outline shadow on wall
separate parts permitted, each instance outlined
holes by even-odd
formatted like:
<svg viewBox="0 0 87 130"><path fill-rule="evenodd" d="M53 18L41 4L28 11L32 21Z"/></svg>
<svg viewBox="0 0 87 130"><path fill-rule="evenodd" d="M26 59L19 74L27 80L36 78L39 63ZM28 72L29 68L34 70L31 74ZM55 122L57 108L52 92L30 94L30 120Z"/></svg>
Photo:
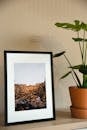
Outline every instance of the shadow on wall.
<svg viewBox="0 0 87 130"><path fill-rule="evenodd" d="M83 3L84 5L87 4L87 0L77 0Z"/></svg>
<svg viewBox="0 0 87 130"><path fill-rule="evenodd" d="M58 41L56 41L54 37L44 36L34 35L32 35L28 36L11 36L11 37L9 36L2 39L1 38L0 49L1 52L5 50L29 50L27 51L31 50L35 51L33 50L40 51L51 51L55 53L59 51L61 51L65 50L61 42L60 44Z"/></svg>
<svg viewBox="0 0 87 130"><path fill-rule="evenodd" d="M79 4L82 6L87 6L87 0L76 0L78 1L74 0L73 1L74 3Z"/></svg>
<svg viewBox="0 0 87 130"><path fill-rule="evenodd" d="M3 6L9 2L6 0L0 0L0 6Z"/></svg>

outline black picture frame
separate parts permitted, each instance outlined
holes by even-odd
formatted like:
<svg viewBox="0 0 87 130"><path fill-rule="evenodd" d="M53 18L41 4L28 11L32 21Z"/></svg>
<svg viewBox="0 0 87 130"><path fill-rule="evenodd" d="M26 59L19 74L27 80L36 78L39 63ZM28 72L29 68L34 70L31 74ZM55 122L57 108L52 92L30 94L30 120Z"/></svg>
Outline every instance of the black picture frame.
<svg viewBox="0 0 87 130"><path fill-rule="evenodd" d="M5 50L4 53L4 65L5 85L5 125L10 125L27 123L32 122L44 121L51 120L55 120L55 113L54 94L53 74L53 67L52 56L52 52L47 52L27 51L11 51Z"/></svg>

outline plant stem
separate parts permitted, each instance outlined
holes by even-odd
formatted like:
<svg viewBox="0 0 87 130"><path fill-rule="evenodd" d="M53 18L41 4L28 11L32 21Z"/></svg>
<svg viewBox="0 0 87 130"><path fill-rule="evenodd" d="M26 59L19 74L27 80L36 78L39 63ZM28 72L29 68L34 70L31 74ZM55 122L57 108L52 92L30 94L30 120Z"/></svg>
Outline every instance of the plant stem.
<svg viewBox="0 0 87 130"><path fill-rule="evenodd" d="M83 43L83 63L85 66L85 53L84 55L85 51L85 40L84 42L85 38L85 31L84 29L83 36L83 40L84 38Z"/></svg>
<svg viewBox="0 0 87 130"><path fill-rule="evenodd" d="M79 40L79 47L81 55L82 61L83 63L83 54L80 42ZM79 31L77 31L77 35L79 39Z"/></svg>
<svg viewBox="0 0 87 130"><path fill-rule="evenodd" d="M81 84L79 79L77 75L73 69L72 68L72 66L66 55L64 53L64 56L70 67L71 67L73 74L71 73L73 78L75 82L78 87L81 87ZM73 73L75 75L76 79L74 78ZM77 78L77 82L76 80Z"/></svg>
<svg viewBox="0 0 87 130"><path fill-rule="evenodd" d="M71 73L74 80L77 86L79 87L79 85L76 80L73 74L74 73Z"/></svg>
<svg viewBox="0 0 87 130"><path fill-rule="evenodd" d="M85 88L87 88L87 75L84 75L83 73L83 83L82 87Z"/></svg>
<svg viewBox="0 0 87 130"><path fill-rule="evenodd" d="M85 52L85 56L84 61L86 66L86 60L87 48L87 41L86 43Z"/></svg>

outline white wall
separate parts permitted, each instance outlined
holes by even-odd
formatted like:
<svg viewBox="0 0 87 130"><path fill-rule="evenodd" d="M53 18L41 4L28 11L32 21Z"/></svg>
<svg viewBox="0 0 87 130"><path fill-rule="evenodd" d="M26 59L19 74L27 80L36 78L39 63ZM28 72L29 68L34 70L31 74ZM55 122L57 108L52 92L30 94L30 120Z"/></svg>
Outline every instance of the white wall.
<svg viewBox="0 0 87 130"><path fill-rule="evenodd" d="M6 50L38 50L57 52L57 51L66 50L69 57L69 58L73 64L75 64L80 62L79 51L78 45L77 45L70 39L75 35L71 32L69 32L56 28L54 25L55 22L71 22L76 19L78 19L82 20L86 22L87 20L87 1L85 0L1 0L0 3L0 113L4 111L4 60L3 51ZM59 78L67 69L66 70L67 65L63 57L62 57L57 60L54 60L54 76L55 96L56 108L66 107L70 107L70 102L68 90L68 86L74 84L70 76L66 79L62 81L62 79L60 82Z"/></svg>

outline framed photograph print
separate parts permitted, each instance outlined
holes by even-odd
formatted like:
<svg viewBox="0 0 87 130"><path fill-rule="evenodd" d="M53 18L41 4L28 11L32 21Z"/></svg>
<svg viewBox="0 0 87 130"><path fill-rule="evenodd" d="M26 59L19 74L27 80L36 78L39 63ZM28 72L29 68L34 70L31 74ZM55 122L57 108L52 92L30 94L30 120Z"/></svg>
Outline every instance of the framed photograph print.
<svg viewBox="0 0 87 130"><path fill-rule="evenodd" d="M23 123L38 121L52 120L55 119L54 100L53 78L52 57L52 53L50 52L38 52L18 51L4 51L4 55L5 75L5 124L7 125Z"/></svg>

